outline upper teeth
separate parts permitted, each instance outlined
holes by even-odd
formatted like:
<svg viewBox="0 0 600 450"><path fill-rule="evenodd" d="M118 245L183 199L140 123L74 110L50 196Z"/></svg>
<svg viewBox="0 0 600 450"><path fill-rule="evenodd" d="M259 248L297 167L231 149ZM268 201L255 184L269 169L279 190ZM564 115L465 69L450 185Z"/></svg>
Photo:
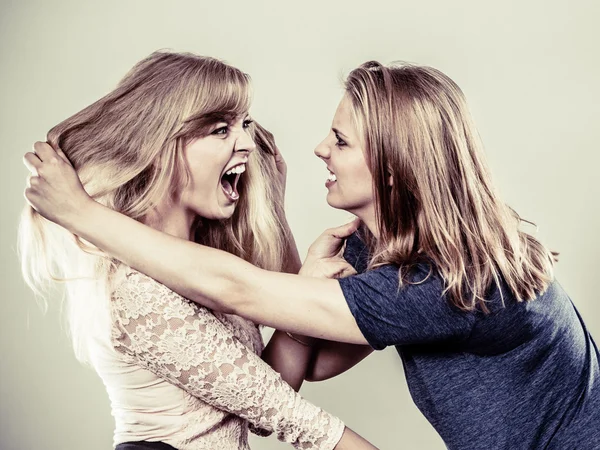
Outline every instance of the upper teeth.
<svg viewBox="0 0 600 450"><path fill-rule="evenodd" d="M331 172L330 172L328 177L327 180L328 181L337 181L337 179L336 175Z"/></svg>
<svg viewBox="0 0 600 450"><path fill-rule="evenodd" d="M236 174L240 174L244 172L245 172L246 168L245 169L245 164L241 164L232 168L228 171L227 170L226 175Z"/></svg>

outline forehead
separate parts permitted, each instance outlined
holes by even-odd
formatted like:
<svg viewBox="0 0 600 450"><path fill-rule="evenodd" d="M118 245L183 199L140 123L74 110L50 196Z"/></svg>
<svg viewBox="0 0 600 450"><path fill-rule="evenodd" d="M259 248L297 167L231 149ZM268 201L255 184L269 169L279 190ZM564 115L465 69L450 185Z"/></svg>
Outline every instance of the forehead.
<svg viewBox="0 0 600 450"><path fill-rule="evenodd" d="M339 104L336 110L333 121L333 125L339 124L346 123L352 120L352 115L351 102L347 95L344 95Z"/></svg>
<svg viewBox="0 0 600 450"><path fill-rule="evenodd" d="M357 136L356 124L353 107L350 98L345 94L338 106L333 119L332 127L347 135Z"/></svg>

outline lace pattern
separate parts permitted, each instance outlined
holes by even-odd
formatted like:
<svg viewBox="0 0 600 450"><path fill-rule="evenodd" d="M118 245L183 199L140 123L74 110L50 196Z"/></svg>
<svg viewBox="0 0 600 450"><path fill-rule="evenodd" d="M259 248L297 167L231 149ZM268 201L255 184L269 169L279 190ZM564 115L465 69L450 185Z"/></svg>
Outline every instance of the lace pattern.
<svg viewBox="0 0 600 450"><path fill-rule="evenodd" d="M279 439L302 449L333 449L341 437L344 426L340 420L305 400L259 357L263 347L261 335L256 325L240 317L213 312L182 297L156 281L134 270L129 270L125 279L114 292L111 306L114 323L113 342L115 349L131 362L148 370L160 378L173 384L192 396L187 401L187 407L202 415L193 414L196 427L203 421L214 422L215 433L207 432L199 436L186 437L179 448L186 449L215 448L247 448L248 423L252 430L262 435L275 432ZM189 423L186 428L194 427L194 423ZM231 428L232 433L228 435L226 428Z"/></svg>

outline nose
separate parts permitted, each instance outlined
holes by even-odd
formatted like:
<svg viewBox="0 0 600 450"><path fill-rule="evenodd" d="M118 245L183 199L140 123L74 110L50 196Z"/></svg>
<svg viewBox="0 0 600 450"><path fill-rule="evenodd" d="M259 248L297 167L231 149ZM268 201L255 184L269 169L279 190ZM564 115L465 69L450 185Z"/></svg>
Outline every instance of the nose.
<svg viewBox="0 0 600 450"><path fill-rule="evenodd" d="M330 155L330 150L329 146L327 142L327 138L325 138L322 142L318 144L314 151L314 154L318 157L324 160L325 160L329 159Z"/></svg>
<svg viewBox="0 0 600 450"><path fill-rule="evenodd" d="M250 134L247 130L243 130L238 136L235 142L234 148L234 152L246 152L249 154L253 152L256 148L256 145Z"/></svg>

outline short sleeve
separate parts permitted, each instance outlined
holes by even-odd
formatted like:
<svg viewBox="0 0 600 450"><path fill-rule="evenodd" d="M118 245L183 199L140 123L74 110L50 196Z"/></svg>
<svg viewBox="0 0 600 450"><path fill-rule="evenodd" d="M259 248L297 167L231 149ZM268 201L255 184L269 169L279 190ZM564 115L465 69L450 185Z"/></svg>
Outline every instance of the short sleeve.
<svg viewBox="0 0 600 450"><path fill-rule="evenodd" d="M404 283L400 288L398 266L387 265L363 273L338 280L344 296L360 330L373 348L380 350L391 345L414 345L452 341L458 341L469 337L475 316L461 311L450 305L443 293L441 279L424 268L420 268L414 279L422 282Z"/></svg>
<svg viewBox="0 0 600 450"><path fill-rule="evenodd" d="M345 260L359 273L361 273L365 271L368 265L368 261L369 255L368 250L362 239L357 231L351 235L346 239L344 252L343 255Z"/></svg>

